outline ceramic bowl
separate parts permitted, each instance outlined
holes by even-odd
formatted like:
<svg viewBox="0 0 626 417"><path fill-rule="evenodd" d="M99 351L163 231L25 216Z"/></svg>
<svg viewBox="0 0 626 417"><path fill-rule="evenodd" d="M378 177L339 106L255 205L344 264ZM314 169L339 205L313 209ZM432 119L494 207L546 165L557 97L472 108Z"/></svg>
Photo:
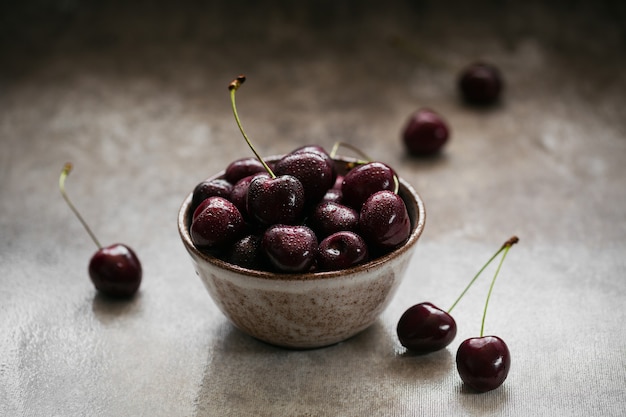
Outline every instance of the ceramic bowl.
<svg viewBox="0 0 626 417"><path fill-rule="evenodd" d="M407 182L400 178L399 194L406 204L412 227L409 239L403 246L388 254L352 268L337 271L291 274L251 270L234 265L202 252L193 245L189 231L191 211L192 192L185 199L178 213L178 228L183 243L190 256L195 269L216 305L237 328L253 337L274 345L298 349L317 348L341 342L359 333L374 323L393 297L403 277L425 224L425 209L421 198ZM347 166L355 161L347 158L335 158L339 173L347 171ZM210 178L221 177L222 172Z"/></svg>

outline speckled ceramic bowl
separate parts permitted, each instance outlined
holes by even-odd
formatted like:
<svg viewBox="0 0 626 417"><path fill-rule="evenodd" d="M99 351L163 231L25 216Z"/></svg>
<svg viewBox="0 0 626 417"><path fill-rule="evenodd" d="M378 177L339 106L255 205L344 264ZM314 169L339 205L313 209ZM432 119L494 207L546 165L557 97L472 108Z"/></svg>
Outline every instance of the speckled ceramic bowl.
<svg viewBox="0 0 626 417"><path fill-rule="evenodd" d="M400 194L406 204L412 225L412 231L406 244L393 252L364 264L346 270L296 274L284 274L250 270L226 262L201 252L193 244L188 230L192 192L184 201L178 214L178 227L183 243L191 257L195 269L217 306L236 327L254 337L274 345L300 349L321 347L337 343L355 335L373 324L391 300L406 270L417 242L424 228L425 214L424 204L419 196L408 183L400 179ZM353 160L345 158L336 158L336 162L340 172ZM211 178L219 177L222 172Z"/></svg>

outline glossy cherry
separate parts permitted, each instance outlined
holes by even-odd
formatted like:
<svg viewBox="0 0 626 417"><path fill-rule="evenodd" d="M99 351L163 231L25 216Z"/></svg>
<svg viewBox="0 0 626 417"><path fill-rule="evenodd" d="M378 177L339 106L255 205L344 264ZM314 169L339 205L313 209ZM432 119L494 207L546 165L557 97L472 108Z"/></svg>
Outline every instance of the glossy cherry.
<svg viewBox="0 0 626 417"><path fill-rule="evenodd" d="M88 270L91 280L97 290L108 295L118 297L130 297L136 293L141 283L142 271L142 267L134 251L129 247L125 245L117 243L100 249L93 255L89 263Z"/></svg>
<svg viewBox="0 0 626 417"><path fill-rule="evenodd" d="M213 196L204 200L194 212L190 230L191 239L196 246L201 249L222 249L239 239L244 232L246 226L242 215L233 203L221 197Z"/></svg>
<svg viewBox="0 0 626 417"><path fill-rule="evenodd" d="M495 103L500 98L503 87L503 82L501 74L499 70L495 65L484 62L476 62L463 69L459 77L458 87L463 98L467 103L478 105L490 105Z"/></svg>
<svg viewBox="0 0 626 417"><path fill-rule="evenodd" d="M448 141L449 135L449 127L442 117L437 113L429 109L420 109L412 114L404 128L402 134L403 143L409 154L420 156L425 155L430 155L440 151Z"/></svg>
<svg viewBox="0 0 626 417"><path fill-rule="evenodd" d="M272 225L265 232L262 239L262 246L270 261L279 271L295 273L308 271L313 266L317 253L318 242L315 233L309 228L305 226L291 225Z"/></svg>
<svg viewBox="0 0 626 417"><path fill-rule="evenodd" d="M59 185L62 196L98 248L89 262L88 271L92 282L98 291L111 297L129 297L135 294L139 288L142 280L142 266L136 254L130 247L119 243L104 247L100 243L90 228L69 198L65 190L65 181L72 169L72 163L66 163L60 176Z"/></svg>
<svg viewBox="0 0 626 417"><path fill-rule="evenodd" d="M378 191L385 190L393 190L395 186L395 172L386 164L379 162L369 162L357 166L349 171L344 177L342 184L343 203L357 210L361 210L361 207L367 198Z"/></svg>
<svg viewBox="0 0 626 417"><path fill-rule="evenodd" d="M225 179L217 178L219 179L206 180L199 183L194 189L192 197L192 207L196 207L205 199L212 196L219 196L228 199L230 198L230 194L233 188L233 185Z"/></svg>
<svg viewBox="0 0 626 417"><path fill-rule="evenodd" d="M368 250L366 242L356 233L349 231L339 231L328 236L321 241L318 248L317 265L320 270L336 270L348 268L364 262L368 259Z"/></svg>
<svg viewBox="0 0 626 417"><path fill-rule="evenodd" d="M323 201L315 207L308 221L308 223L320 239L337 232L342 231L357 231L359 223L359 213L355 210L347 206L331 201Z"/></svg>
<svg viewBox="0 0 626 417"><path fill-rule="evenodd" d="M359 223L359 229L363 238L367 241L369 245L378 250L389 251L398 247L406 242L410 234L411 228L411 222L404 202L400 196L392 191L386 190L379 191L370 196L363 204L360 212Z"/></svg>
<svg viewBox="0 0 626 417"><path fill-rule="evenodd" d="M503 384L507 377L510 369L511 359L509 350L505 342L500 338L496 336L483 336L466 339L462 342L458 349L456 357L456 364L459 375L464 383L472 389L478 392L485 392L493 390L497 388Z"/></svg>
<svg viewBox="0 0 626 417"><path fill-rule="evenodd" d="M228 251L225 257L228 262L245 268L257 270L264 270L268 268L267 259L261 245L261 236L253 234L249 234L234 243Z"/></svg>
<svg viewBox="0 0 626 417"><path fill-rule="evenodd" d="M260 172L265 172L265 168L261 162L255 157L247 157L245 158L237 159L228 165L225 170L224 177L229 183L236 184L241 179Z"/></svg>
<svg viewBox="0 0 626 417"><path fill-rule="evenodd" d="M248 220L249 216L247 209L247 197L249 186L253 179L257 176L265 176L269 178L269 174L264 171L243 178L238 181L234 185L230 194L230 200L238 209L244 218Z"/></svg>
<svg viewBox="0 0 626 417"><path fill-rule="evenodd" d="M457 327L456 322L452 316L429 302L424 302L415 305L406 310L399 320L396 330L400 343L405 347L413 352L422 354L436 351L444 348L450 344L455 337L457 332Z"/></svg>
<svg viewBox="0 0 626 417"><path fill-rule="evenodd" d="M304 199L307 204L312 204L317 203L334 184L334 174L333 163L328 156L324 157L322 153L318 152L301 150L285 155L276 162L273 171L277 176L284 175L290 175L298 179L302 184L304 191Z"/></svg>
<svg viewBox="0 0 626 417"><path fill-rule="evenodd" d="M304 188L298 179L290 175L283 175L274 178L263 176L258 176L253 179L248 186L247 201L247 211L250 216L263 225L284 224L295 224L301 220L305 202L304 195Z"/></svg>

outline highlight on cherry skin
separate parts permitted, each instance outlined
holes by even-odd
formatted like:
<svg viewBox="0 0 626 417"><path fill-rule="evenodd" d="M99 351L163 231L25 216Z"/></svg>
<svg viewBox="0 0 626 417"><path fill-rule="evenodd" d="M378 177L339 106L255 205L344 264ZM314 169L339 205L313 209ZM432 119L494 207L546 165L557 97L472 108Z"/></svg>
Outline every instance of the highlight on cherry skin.
<svg viewBox="0 0 626 417"><path fill-rule="evenodd" d="M65 189L65 181L73 167L71 163L65 163L59 179L59 188L64 199L98 248L90 260L88 270L90 278L94 286L99 292L108 296L119 298L131 298L138 290L142 280L142 266L136 254L129 246L118 243L103 247L72 202L69 198Z"/></svg>

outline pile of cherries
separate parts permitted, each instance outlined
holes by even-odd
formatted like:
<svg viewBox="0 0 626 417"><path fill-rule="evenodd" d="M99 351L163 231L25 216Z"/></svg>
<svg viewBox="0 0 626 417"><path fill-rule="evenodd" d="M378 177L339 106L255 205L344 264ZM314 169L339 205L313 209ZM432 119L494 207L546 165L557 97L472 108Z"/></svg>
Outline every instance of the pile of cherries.
<svg viewBox="0 0 626 417"><path fill-rule="evenodd" d="M318 145L302 146L273 161L267 162L259 156L242 127L235 106L235 92L246 79L241 75L229 85L234 116L244 138L256 156L237 160L229 164L220 177L203 181L195 187L192 197L192 214L189 229L192 241L198 249L233 264L250 269L289 273L340 270L360 264L393 250L407 241L411 231L411 221L404 202L398 192L399 183L395 171L384 163L366 160L355 162L347 172L339 171L333 158L339 144L329 153Z"/></svg>

